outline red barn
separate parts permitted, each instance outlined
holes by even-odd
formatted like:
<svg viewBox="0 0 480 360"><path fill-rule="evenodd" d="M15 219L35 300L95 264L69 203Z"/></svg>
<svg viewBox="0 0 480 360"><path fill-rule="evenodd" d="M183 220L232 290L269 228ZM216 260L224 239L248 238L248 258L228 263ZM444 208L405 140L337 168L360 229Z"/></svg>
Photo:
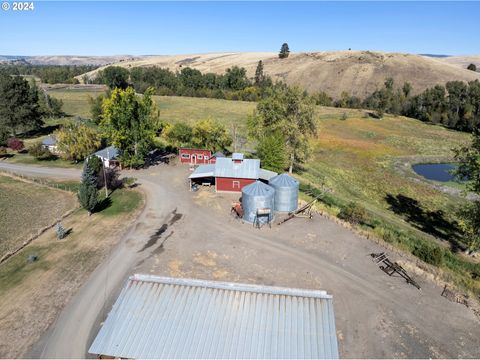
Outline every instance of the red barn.
<svg viewBox="0 0 480 360"><path fill-rule="evenodd" d="M260 160L256 159L244 159L242 154L234 153L231 158L220 157L216 159L216 164L200 165L189 177L192 183L202 184L207 183L211 185L215 185L216 192L240 192L244 186L248 185L260 179L267 181L277 174L274 172L266 170L260 168Z"/></svg>
<svg viewBox="0 0 480 360"><path fill-rule="evenodd" d="M201 149L179 148L179 155L181 163L196 164L209 164L211 160L212 155L210 150Z"/></svg>

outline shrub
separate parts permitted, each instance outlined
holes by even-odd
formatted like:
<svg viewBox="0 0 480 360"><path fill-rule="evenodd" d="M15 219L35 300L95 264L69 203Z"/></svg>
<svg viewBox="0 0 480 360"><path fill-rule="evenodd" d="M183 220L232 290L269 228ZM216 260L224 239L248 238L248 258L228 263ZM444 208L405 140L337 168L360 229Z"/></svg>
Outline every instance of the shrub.
<svg viewBox="0 0 480 360"><path fill-rule="evenodd" d="M41 160L49 160L53 158L54 157L52 153L45 147L39 142L36 143L30 147L28 151L30 155L34 156L36 159Z"/></svg>
<svg viewBox="0 0 480 360"><path fill-rule="evenodd" d="M7 147L15 151L20 151L24 149L24 145L23 141L19 139L14 137L15 138L9 138L7 141Z"/></svg>
<svg viewBox="0 0 480 360"><path fill-rule="evenodd" d="M7 149L5 147L1 146L0 147L0 157L2 157L6 155L7 153Z"/></svg>
<svg viewBox="0 0 480 360"><path fill-rule="evenodd" d="M64 239L66 237L67 233L66 229L64 228L60 222L58 224L57 222L56 231L57 239L62 240L60 239Z"/></svg>
<svg viewBox="0 0 480 360"><path fill-rule="evenodd" d="M353 224L364 224L368 221L368 216L365 208L362 206L354 202L350 202L346 207L343 207L338 216L340 218L349 222Z"/></svg>
<svg viewBox="0 0 480 360"><path fill-rule="evenodd" d="M347 120L347 114L348 113L344 112L341 117L340 120Z"/></svg>
<svg viewBox="0 0 480 360"><path fill-rule="evenodd" d="M411 252L420 259L430 264L437 266L441 265L443 262L443 250L439 247L434 245L430 245L425 243L421 243Z"/></svg>

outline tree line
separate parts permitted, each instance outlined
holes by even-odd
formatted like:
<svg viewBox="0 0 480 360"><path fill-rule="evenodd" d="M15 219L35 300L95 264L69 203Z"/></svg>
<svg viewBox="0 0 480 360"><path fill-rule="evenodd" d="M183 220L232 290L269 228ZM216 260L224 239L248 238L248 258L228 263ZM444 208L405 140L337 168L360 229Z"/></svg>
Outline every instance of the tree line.
<svg viewBox="0 0 480 360"><path fill-rule="evenodd" d="M0 70L10 75L32 75L40 78L42 83L55 84L59 83L78 84L79 82L75 77L98 68L98 66L90 65L42 65L20 64L0 64Z"/></svg>
<svg viewBox="0 0 480 360"><path fill-rule="evenodd" d="M245 68L235 66L228 68L224 74L203 73L196 69L185 67L179 71L175 72L165 68L153 67L135 67L131 69L115 66L111 66L99 71L97 77L91 82L105 84L112 89L117 88L125 89L130 85L139 93L145 92L147 88L154 87L156 95L200 97L215 98L231 100L257 101L262 97L266 89L274 85L271 79L264 74L262 60L257 65L254 79L249 79Z"/></svg>

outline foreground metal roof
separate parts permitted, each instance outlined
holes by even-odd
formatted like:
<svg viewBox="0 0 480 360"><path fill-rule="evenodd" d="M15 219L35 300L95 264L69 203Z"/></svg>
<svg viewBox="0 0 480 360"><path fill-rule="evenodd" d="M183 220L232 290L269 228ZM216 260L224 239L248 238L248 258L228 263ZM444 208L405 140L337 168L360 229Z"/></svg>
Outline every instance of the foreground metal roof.
<svg viewBox="0 0 480 360"><path fill-rule="evenodd" d="M338 352L332 298L323 291L306 290L188 279L181 279L143 275L135 275L130 277L89 350L89 353L126 358L338 358Z"/></svg>

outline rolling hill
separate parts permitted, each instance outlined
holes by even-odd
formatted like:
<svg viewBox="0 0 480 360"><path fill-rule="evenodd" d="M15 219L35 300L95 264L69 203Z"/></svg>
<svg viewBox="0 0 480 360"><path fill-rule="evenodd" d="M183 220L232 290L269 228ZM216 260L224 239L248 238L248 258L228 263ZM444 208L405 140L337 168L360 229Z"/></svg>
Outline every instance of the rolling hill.
<svg viewBox="0 0 480 360"><path fill-rule="evenodd" d="M466 69L468 65L474 63L477 67L477 69L480 69L480 55L468 55L466 56L451 56L440 59L438 59L442 62L465 69Z"/></svg>
<svg viewBox="0 0 480 360"><path fill-rule="evenodd" d="M206 72L222 73L228 68L236 65L247 68L248 77L253 77L258 60L264 61L264 71L275 80L281 80L291 85L298 85L310 92L325 91L332 96L337 97L344 91L356 96L363 97L383 85L385 78L393 77L397 85L402 84L407 81L412 84L414 92L419 92L431 86L453 80L471 81L480 78L480 73L475 73L448 63L443 59L439 59L426 56L397 53L389 53L365 51L337 51L327 52L291 53L287 59L279 59L276 53L261 52L193 54L189 55L157 56L142 57L131 60L126 60L113 64L129 68L139 66L157 66L170 69L175 71L187 66ZM88 77L94 77L98 70L88 73Z"/></svg>

